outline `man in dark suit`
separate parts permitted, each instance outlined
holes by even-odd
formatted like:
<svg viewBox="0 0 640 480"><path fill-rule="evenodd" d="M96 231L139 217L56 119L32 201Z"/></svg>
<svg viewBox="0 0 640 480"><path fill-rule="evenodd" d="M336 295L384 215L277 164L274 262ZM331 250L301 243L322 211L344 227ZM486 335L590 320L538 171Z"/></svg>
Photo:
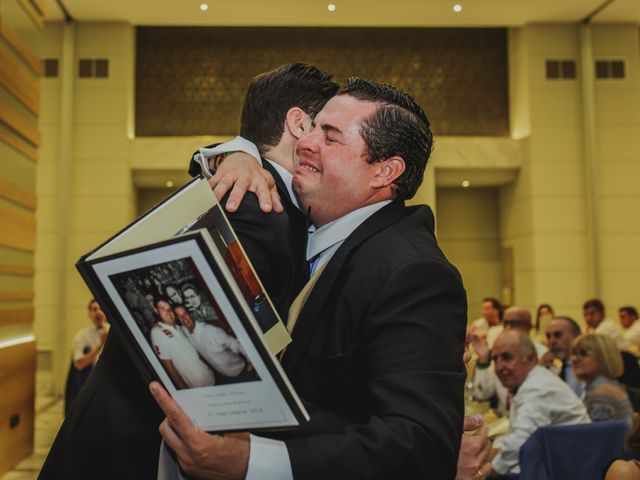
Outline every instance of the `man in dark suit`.
<svg viewBox="0 0 640 480"><path fill-rule="evenodd" d="M416 194L433 144L428 119L413 99L395 88L352 78L315 118L313 130L298 143L299 162L293 184L316 229L310 236L306 254L315 271L315 284L299 313L292 332L293 341L284 354L282 364L309 411L312 421L300 428L272 436L280 441L272 444L270 457L255 458L257 438L240 435L211 436L198 431L157 383L151 383L151 390L168 417L160 428L165 440L175 451L185 472L203 478L336 479L454 479L462 428L464 368L462 361L466 321L466 299L460 276L438 248L433 232L433 217L427 206L405 208L403 201ZM290 325L297 315L290 313Z"/></svg>
<svg viewBox="0 0 640 480"><path fill-rule="evenodd" d="M241 120L241 134L257 145L264 157L264 168L274 176L285 211L281 213L262 214L256 197L247 195L238 209L228 217L246 252L281 316L285 319L290 303L306 280L307 274L304 262L304 247L306 239L306 219L294 204L281 177L283 170L293 170L292 159L296 141L303 131L310 128L311 119L334 94L337 89L329 74L304 64L292 64L254 78L249 88ZM116 325L106 343L101 359L63 424L41 471L40 479L77 479L90 477L96 479L156 479L160 439L157 429L163 416L149 393L146 380L133 365Z"/></svg>

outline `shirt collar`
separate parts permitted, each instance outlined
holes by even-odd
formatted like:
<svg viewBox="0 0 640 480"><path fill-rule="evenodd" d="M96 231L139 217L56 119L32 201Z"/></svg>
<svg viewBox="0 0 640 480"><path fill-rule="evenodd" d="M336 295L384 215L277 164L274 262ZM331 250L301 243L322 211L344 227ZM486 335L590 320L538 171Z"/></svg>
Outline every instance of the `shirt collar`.
<svg viewBox="0 0 640 480"><path fill-rule="evenodd" d="M266 158L264 160L268 162L277 172L280 176L284 183L287 189L290 198L293 204L299 209L300 209L297 198L293 191L292 186L293 174L276 162Z"/></svg>
<svg viewBox="0 0 640 480"><path fill-rule="evenodd" d="M311 259L330 248L340 244L361 224L374 213L385 206L392 202L390 200L386 200L357 209L317 229L311 225L308 232L307 253L307 260Z"/></svg>

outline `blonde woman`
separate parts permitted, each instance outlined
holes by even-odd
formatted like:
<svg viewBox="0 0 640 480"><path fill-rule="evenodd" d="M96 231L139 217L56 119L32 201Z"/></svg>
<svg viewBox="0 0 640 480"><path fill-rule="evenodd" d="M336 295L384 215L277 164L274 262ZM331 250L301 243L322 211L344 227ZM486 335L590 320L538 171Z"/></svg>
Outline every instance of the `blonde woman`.
<svg viewBox="0 0 640 480"><path fill-rule="evenodd" d="M580 336L574 340L572 347L571 361L575 376L586 383L583 400L589 414L593 422L616 420L624 420L631 426L633 415L633 410L625 387L616 380L623 372L624 368L621 353L614 340L605 335L592 333Z"/></svg>

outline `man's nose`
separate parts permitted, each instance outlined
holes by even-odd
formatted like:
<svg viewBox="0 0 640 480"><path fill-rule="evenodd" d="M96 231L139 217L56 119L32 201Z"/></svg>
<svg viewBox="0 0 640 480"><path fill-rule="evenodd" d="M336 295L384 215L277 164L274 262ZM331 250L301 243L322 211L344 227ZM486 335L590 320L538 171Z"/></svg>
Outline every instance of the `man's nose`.
<svg viewBox="0 0 640 480"><path fill-rule="evenodd" d="M314 129L305 136L299 139L297 143L297 149L299 153L305 152L310 153L316 153L318 150L318 138L317 131L318 130Z"/></svg>

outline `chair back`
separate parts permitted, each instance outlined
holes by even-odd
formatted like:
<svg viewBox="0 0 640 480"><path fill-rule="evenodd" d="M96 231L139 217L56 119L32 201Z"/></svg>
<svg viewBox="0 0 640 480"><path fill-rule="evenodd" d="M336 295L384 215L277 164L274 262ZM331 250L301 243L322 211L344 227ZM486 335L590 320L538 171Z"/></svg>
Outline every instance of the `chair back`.
<svg viewBox="0 0 640 480"><path fill-rule="evenodd" d="M621 456L624 450L624 442L628 429L628 423L621 421L561 426L541 427L525 442L520 451L520 480L569 480L573 479L588 480L602 480L602 470L615 458Z"/></svg>

